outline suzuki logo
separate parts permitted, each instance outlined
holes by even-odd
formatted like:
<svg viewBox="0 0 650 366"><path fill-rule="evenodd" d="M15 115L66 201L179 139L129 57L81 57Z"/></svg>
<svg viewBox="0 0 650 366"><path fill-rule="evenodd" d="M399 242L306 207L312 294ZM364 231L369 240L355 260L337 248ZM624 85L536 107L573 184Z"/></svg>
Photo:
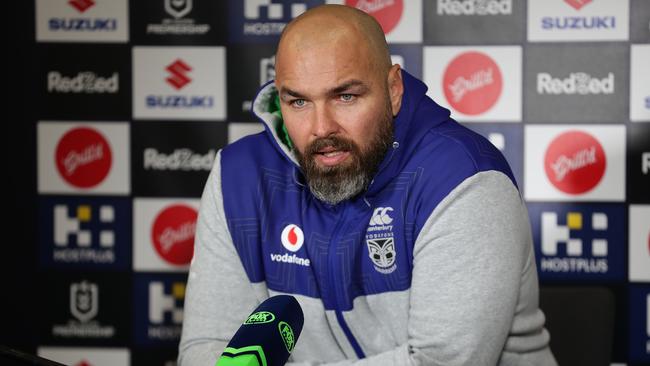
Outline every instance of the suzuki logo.
<svg viewBox="0 0 650 366"><path fill-rule="evenodd" d="M78 11L81 13L85 12L87 9L95 5L95 2L92 0L71 0L67 2L69 3L68 4L72 6Z"/></svg>
<svg viewBox="0 0 650 366"><path fill-rule="evenodd" d="M182 88L187 84L193 80L185 74L193 69L188 65L181 59L177 59L175 62L167 66L166 69L172 75L165 80L179 91Z"/></svg>
<svg viewBox="0 0 650 366"><path fill-rule="evenodd" d="M586 5L592 2L594 0L565 0L565 2L574 8L574 9L579 10Z"/></svg>

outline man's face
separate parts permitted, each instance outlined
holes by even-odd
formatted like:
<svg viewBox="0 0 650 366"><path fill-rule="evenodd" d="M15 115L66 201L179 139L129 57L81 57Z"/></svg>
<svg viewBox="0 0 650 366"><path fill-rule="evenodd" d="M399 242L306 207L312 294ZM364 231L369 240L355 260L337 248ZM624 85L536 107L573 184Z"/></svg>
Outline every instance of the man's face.
<svg viewBox="0 0 650 366"><path fill-rule="evenodd" d="M297 157L313 193L324 202L335 203L350 198L366 188L392 141L392 109L387 87L387 72L380 72L369 60L368 50L351 39L343 37L336 40L283 50L277 63L276 74L276 85L279 91L284 122L297 152Z"/></svg>

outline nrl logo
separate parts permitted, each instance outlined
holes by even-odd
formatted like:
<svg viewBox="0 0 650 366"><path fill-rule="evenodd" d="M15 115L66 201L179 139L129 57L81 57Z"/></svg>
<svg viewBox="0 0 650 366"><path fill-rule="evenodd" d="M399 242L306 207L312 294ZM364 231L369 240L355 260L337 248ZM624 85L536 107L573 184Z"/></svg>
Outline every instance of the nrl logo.
<svg viewBox="0 0 650 366"><path fill-rule="evenodd" d="M177 19L181 18L188 14L192 9L192 0L165 0L164 5L166 12L172 16Z"/></svg>
<svg viewBox="0 0 650 366"><path fill-rule="evenodd" d="M94 318L98 312L98 288L96 284L85 281L81 281L83 282L70 284L70 308L71 314L77 318L80 322L85 323Z"/></svg>
<svg viewBox="0 0 650 366"><path fill-rule="evenodd" d="M388 274L393 272L396 268L395 260L396 254L394 240L393 236L388 238L368 239L366 241L368 248L369 257L373 262L377 271L381 273Z"/></svg>

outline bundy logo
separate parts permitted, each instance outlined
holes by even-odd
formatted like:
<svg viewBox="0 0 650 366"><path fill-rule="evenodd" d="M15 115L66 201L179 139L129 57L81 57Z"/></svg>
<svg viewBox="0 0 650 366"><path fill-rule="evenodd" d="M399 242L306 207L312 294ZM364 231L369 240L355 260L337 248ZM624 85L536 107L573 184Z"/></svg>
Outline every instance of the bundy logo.
<svg viewBox="0 0 650 366"><path fill-rule="evenodd" d="M541 251L543 256L541 260L541 271L550 272L608 273L608 240L603 238L607 234L608 224L608 218L606 214L601 212L594 212L591 216L591 228L593 232L589 254L584 256L583 239L571 235L573 231L583 231L583 214L576 212L569 212L566 216L566 226L558 225L556 212L543 212L541 218ZM558 255L558 247L560 243L564 243L566 248L566 256ZM583 258L587 256L592 258Z"/></svg>
<svg viewBox="0 0 650 366"><path fill-rule="evenodd" d="M113 18L52 18L48 20L48 26L51 31L106 31L113 31L117 30L117 19ZM72 0L67 3L74 8L80 13L83 13L96 4L91 0Z"/></svg>
<svg viewBox="0 0 650 366"><path fill-rule="evenodd" d="M243 35L279 35L285 27L287 23L283 21L278 21L285 19L284 8L283 4L272 3L271 0L244 0L244 17L247 19L257 19L264 18L262 9L265 9L266 18L272 21L256 22L245 22L243 26ZM290 17L294 18L306 11L307 7L305 3L293 3L290 7Z"/></svg>
<svg viewBox="0 0 650 366"><path fill-rule="evenodd" d="M557 30L572 29L616 29L616 16L593 16L589 17L573 16L541 17L541 25L542 29L548 30L559 29ZM576 10L579 11L587 4L591 3L591 0L565 0L565 2Z"/></svg>
<svg viewBox="0 0 650 366"><path fill-rule="evenodd" d="M609 72L606 77L601 79L590 75L584 72L576 72L563 79L559 78L555 78L551 75L547 73L537 73L537 94L544 94L559 95L564 94L568 95L611 94L615 93L615 78L613 73Z"/></svg>
<svg viewBox="0 0 650 366"><path fill-rule="evenodd" d="M93 211L91 205L80 205L76 207L76 211L74 217L69 217L69 207L65 205L55 205L54 210L54 240L55 248L53 252L53 258L54 262L75 263L81 262L100 263L113 263L115 259L114 247L115 243L115 233L112 227L115 221L114 207L107 205L100 205L98 219L93 219ZM82 225L87 225L95 221L105 228L98 231L98 248L93 242L93 234L90 230L82 228ZM76 247L68 248L71 238L75 238Z"/></svg>
<svg viewBox="0 0 650 366"><path fill-rule="evenodd" d="M173 18L164 18L161 23L155 24L147 24L147 33L150 34L164 35L168 34L183 35L202 35L206 33L210 30L210 24L195 24L195 20L190 18L185 17L191 12L193 7L192 0L164 0L164 6L165 12Z"/></svg>
<svg viewBox="0 0 650 366"><path fill-rule="evenodd" d="M70 93L85 93L89 94L116 93L119 91L119 75L116 71L109 77L101 77L93 72L88 71L80 72L75 76L63 76L59 71L50 71L47 76L47 88L48 92Z"/></svg>
<svg viewBox="0 0 650 366"><path fill-rule="evenodd" d="M181 326L183 319L183 312L182 303L185 296L185 284L182 282L173 282L171 285L171 294L165 294L165 284L161 282L153 282L149 284L149 322L151 323L148 328L148 334L149 338L161 340L177 340L180 336L181 330ZM170 321L165 321L165 314L169 314Z"/></svg>
<svg viewBox="0 0 650 366"><path fill-rule="evenodd" d="M91 0L71 0L67 3L69 4L76 9L81 13L85 12L87 9L95 5L95 2Z"/></svg>
<svg viewBox="0 0 650 366"><path fill-rule="evenodd" d="M504 15L512 13L512 0L437 0L437 15Z"/></svg>
<svg viewBox="0 0 650 366"><path fill-rule="evenodd" d="M154 148L146 148L144 151L144 170L177 171L200 171L198 170L210 171L214 162L216 151L212 149L208 151L208 153L203 155L195 152L193 150L186 148L175 149L172 153L168 154L163 153Z"/></svg>
<svg viewBox="0 0 650 366"><path fill-rule="evenodd" d="M214 97L209 95L148 95L146 98L147 107L151 108L172 109L208 109L214 107ZM181 59L177 59L165 68L171 75L164 80L175 89L179 90L183 88L193 80L186 74L194 69Z"/></svg>
<svg viewBox="0 0 650 366"><path fill-rule="evenodd" d="M115 328L112 326L101 326L98 321L94 320L98 313L98 305L99 294L98 285L85 280L78 283L72 283L70 286L69 303L70 301L70 312L77 320L71 320L66 324L53 325L52 334L56 336L64 337L95 338L111 338L115 333Z"/></svg>

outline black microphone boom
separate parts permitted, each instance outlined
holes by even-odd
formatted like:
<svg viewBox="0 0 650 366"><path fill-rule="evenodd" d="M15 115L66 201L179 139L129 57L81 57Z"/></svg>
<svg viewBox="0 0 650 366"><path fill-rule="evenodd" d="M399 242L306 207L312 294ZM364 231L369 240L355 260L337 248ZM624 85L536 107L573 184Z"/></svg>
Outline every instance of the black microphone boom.
<svg viewBox="0 0 650 366"><path fill-rule="evenodd" d="M278 295L269 298L260 304L246 320L235 334L217 361L216 366L280 366L285 364L294 348L303 326L304 318L302 310L298 302L293 296L285 295Z"/></svg>

